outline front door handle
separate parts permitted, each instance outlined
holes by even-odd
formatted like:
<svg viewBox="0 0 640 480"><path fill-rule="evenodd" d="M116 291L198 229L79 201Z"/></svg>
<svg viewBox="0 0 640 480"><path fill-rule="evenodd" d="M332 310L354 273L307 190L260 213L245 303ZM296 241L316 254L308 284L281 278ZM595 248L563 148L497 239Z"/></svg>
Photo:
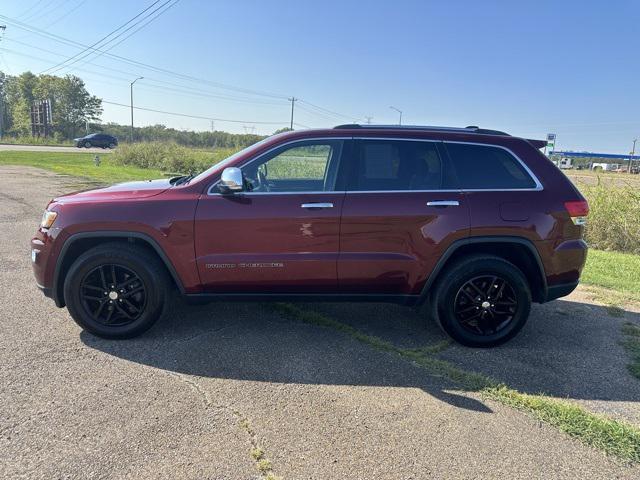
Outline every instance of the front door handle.
<svg viewBox="0 0 640 480"><path fill-rule="evenodd" d="M301 203L301 208L312 209L322 209L333 208L333 203L303 203L302 205Z"/></svg>
<svg viewBox="0 0 640 480"><path fill-rule="evenodd" d="M459 201L455 200L437 200L435 201L431 201L427 202L427 206L440 207L455 206L459 206Z"/></svg>

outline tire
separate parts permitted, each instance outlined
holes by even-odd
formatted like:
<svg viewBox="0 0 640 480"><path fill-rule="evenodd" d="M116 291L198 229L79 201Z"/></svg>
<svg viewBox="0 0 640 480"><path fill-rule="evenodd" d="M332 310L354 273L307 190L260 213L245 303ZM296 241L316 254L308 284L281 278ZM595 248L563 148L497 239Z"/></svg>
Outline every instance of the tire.
<svg viewBox="0 0 640 480"><path fill-rule="evenodd" d="M90 148L92 145L90 141L85 141L84 143L84 147L86 148Z"/></svg>
<svg viewBox="0 0 640 480"><path fill-rule="evenodd" d="M64 286L64 297L69 313L77 324L85 330L99 337L114 339L132 338L141 334L150 328L162 315L169 288L169 280L164 266L156 256L139 247L120 243L109 243L94 248L81 255L72 265L65 279Z"/></svg>
<svg viewBox="0 0 640 480"><path fill-rule="evenodd" d="M109 149L114 149L116 146L116 144L114 143L109 143L108 146Z"/></svg>
<svg viewBox="0 0 640 480"><path fill-rule="evenodd" d="M529 316L531 305L531 293L529 283L521 271L513 264L500 257L488 255L471 255L458 260L447 268L439 279L432 300L436 320L445 333L459 343L471 347L492 347L505 343L516 335L524 326Z"/></svg>

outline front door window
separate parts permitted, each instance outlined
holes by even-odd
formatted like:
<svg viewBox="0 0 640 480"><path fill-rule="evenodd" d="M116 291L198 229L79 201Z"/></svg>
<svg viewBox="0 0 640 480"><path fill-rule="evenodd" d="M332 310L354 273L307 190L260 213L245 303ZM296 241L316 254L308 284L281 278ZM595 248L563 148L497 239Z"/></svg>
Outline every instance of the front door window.
<svg viewBox="0 0 640 480"><path fill-rule="evenodd" d="M336 160L340 157L341 141L322 141L298 143L293 146L284 147L252 162L242 168L250 192L263 193L267 192L280 193L287 193L324 192L333 190L335 184Z"/></svg>

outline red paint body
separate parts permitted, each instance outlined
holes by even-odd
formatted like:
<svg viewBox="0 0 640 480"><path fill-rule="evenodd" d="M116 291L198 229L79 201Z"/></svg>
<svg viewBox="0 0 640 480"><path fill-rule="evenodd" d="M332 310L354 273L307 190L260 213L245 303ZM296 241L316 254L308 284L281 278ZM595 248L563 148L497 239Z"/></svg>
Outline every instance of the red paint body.
<svg viewBox="0 0 640 480"><path fill-rule="evenodd" d="M453 243L467 238L505 236L529 240L539 254L548 286L577 282L586 257L586 246L582 240L583 227L574 225L564 206L564 202L584 200L563 174L528 141L514 137L441 131L355 128L293 132L274 136L248 149L224 164L213 168L184 185L172 186L165 180L127 183L104 189L66 195L53 200L47 208L59 213L54 225L50 230L40 229L32 241L32 247L39 251L33 266L38 284L46 290L53 290L63 245L75 234L91 232L135 232L153 240L164 254L186 294L207 293L310 293L419 295L435 267ZM360 137L393 138L482 143L506 147L516 154L543 184L541 191L475 191L389 192L371 193L338 191L332 192L258 195L254 193L208 194L209 188L218 181L223 167L239 166L276 146L296 140L333 137L349 140ZM310 202L332 202L335 208L325 210L302 209L299 205ZM458 207L427 207L426 202L436 200L458 200Z"/></svg>

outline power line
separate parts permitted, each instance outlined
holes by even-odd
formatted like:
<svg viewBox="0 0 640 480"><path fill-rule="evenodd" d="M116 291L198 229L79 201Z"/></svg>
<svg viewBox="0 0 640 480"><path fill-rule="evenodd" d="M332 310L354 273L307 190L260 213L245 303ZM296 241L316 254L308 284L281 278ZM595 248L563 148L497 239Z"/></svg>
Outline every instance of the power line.
<svg viewBox="0 0 640 480"><path fill-rule="evenodd" d="M108 57L134 66L148 69L190 81L211 85L216 87L253 95L269 97L280 99L287 99L286 95L281 95L233 86L200 78L144 63L111 53L105 53ZM67 45L85 48L89 46L42 30L11 18L0 14L1 18L18 28L50 39ZM102 50L92 48L96 53Z"/></svg>
<svg viewBox="0 0 640 480"><path fill-rule="evenodd" d="M134 106L134 109L177 116L189 118L206 120L245 124L249 123L250 124L277 125L282 125L284 122L250 121L246 120L228 119L194 115L176 112L165 111L143 107ZM104 100L102 100L102 103L129 108L131 108L130 105Z"/></svg>
<svg viewBox="0 0 640 480"><path fill-rule="evenodd" d="M251 95L262 96L283 100L288 100L287 96L279 94L233 86L200 78L194 76L173 71L141 62L95 48L40 29L11 18L4 15L0 15L1 18L21 29L53 40L67 45L86 48L108 57L134 66L148 69L160 73L177 77L184 80L205 84L219 88L235 91ZM353 119L353 117L345 114L333 111L306 101L304 101L306 105L324 112L335 115L342 118ZM128 72L129 75L138 73Z"/></svg>
<svg viewBox="0 0 640 480"><path fill-rule="evenodd" d="M80 2L55 19L51 22L45 25L43 28L49 28L58 23L62 20L70 15L81 7L85 4L87 0L81 0Z"/></svg>
<svg viewBox="0 0 640 480"><path fill-rule="evenodd" d="M98 45L118 31L142 15L149 10L161 0L155 0L153 3L123 24L118 27L91 45L66 60L40 72L42 74L51 71L57 71L61 66L66 64L71 61L68 65L78 62L77 61L81 59L76 57L78 57L86 52L91 50ZM167 0L166 4L167 3L171 0ZM73 61L73 59L77 59Z"/></svg>
<svg viewBox="0 0 640 480"><path fill-rule="evenodd" d="M33 4L20 14L16 17L18 18L23 17L28 13L31 12L34 8L43 2L45 0L36 0Z"/></svg>
<svg viewBox="0 0 640 480"><path fill-rule="evenodd" d="M143 89L151 88L180 93L197 97L206 97L230 101L260 105L278 105L282 106L286 103L273 100L261 100L248 97L242 97L224 94L208 92L196 88L181 84L149 77L145 77L146 83ZM133 73L122 70L110 68L99 64L93 64L93 66L120 73L128 76L126 78L99 72L77 66L73 69L83 72L113 79L128 83L132 74ZM23 45L53 55L61 57L66 56L56 52L38 47L15 39L6 38L5 40ZM15 55L22 56L47 63L55 63L50 60L6 48L2 48L2 50ZM148 82L156 82L163 85L153 85ZM100 82L108 84L115 85L109 82L105 82L101 78ZM179 88L171 88L164 85L168 85Z"/></svg>
<svg viewBox="0 0 640 480"><path fill-rule="evenodd" d="M28 16L28 17L23 19L23 21L28 21L32 22L48 16L60 9L64 4L66 0L61 0L57 2L55 0L48 4L44 5L36 11Z"/></svg>
<svg viewBox="0 0 640 480"><path fill-rule="evenodd" d="M307 101L303 100L300 101L302 102L309 106L328 113L338 117L340 117L348 119L353 119L354 117L330 110L311 103Z"/></svg>
<svg viewBox="0 0 640 480"><path fill-rule="evenodd" d="M160 16L177 4L181 0L173 0L173 3L169 4L164 10L160 10L170 2L166 2L148 16L148 20L132 32L118 42L109 46L109 47L103 50L99 53L89 60L85 60L81 65L88 63L92 63L96 59L100 57L119 45L154 21ZM123 32L109 41L117 39L121 34L125 33L128 29ZM140 24L144 19L132 26L131 28ZM151 16L156 12L158 12L155 16Z"/></svg>
<svg viewBox="0 0 640 480"><path fill-rule="evenodd" d="M131 65L151 70L159 73L173 76L185 80L193 82L201 83L224 89L231 90L251 95L268 97L281 100L292 100L283 95L233 86L222 83L204 79L158 67L104 51L99 48L95 48L96 44L89 46L40 29L11 18L0 14L0 18L4 19L18 28L53 40L57 42L72 46L80 47L91 51L125 63ZM346 115L332 110L327 109L306 101L302 100L309 107L316 110L315 114L324 114L327 118L331 115L352 120L353 116ZM140 72L127 72L128 75L135 75ZM57 67L55 66L44 71L52 70ZM116 71L108 67L99 67ZM70 58L76 58L77 54Z"/></svg>

